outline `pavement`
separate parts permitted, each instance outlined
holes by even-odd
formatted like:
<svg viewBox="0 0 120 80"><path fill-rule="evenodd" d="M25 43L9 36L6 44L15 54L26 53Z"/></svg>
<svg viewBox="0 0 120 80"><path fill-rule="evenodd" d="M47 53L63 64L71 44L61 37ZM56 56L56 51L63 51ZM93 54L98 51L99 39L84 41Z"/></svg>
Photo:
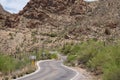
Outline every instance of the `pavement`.
<svg viewBox="0 0 120 80"><path fill-rule="evenodd" d="M63 65L62 62L62 61L53 60L49 60L47 61L41 61L37 63L38 68L39 69L34 72L34 73L27 75L26 75L17 79L14 80L75 80L79 74L78 72L68 67Z"/></svg>

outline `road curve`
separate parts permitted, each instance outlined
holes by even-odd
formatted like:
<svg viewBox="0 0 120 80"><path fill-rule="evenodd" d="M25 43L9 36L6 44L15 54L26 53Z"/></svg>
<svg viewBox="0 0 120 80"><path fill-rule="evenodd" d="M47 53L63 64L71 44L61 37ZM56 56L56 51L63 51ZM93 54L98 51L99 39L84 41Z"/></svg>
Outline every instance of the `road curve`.
<svg viewBox="0 0 120 80"><path fill-rule="evenodd" d="M61 61L49 60L45 61L41 61L37 63L38 69L38 70L31 74L24 76L20 78L14 80L73 80L74 77L77 76L77 72L76 72L73 70L63 65Z"/></svg>

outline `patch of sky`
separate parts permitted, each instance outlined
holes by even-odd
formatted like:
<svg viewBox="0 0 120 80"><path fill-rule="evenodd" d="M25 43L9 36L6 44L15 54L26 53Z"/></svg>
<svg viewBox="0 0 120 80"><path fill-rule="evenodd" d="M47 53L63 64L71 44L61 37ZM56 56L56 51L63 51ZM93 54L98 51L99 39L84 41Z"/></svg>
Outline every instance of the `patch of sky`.
<svg viewBox="0 0 120 80"><path fill-rule="evenodd" d="M17 13L25 7L25 5L30 1L28 0L0 0L0 4L2 5L5 10L11 13Z"/></svg>

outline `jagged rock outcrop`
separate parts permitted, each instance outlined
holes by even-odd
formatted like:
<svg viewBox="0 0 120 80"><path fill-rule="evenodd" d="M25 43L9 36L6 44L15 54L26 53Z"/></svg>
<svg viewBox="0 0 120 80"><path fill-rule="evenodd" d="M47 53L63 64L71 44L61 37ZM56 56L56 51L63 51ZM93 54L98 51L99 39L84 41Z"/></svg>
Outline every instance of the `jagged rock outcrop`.
<svg viewBox="0 0 120 80"><path fill-rule="evenodd" d="M9 27L10 28L14 28L18 25L19 19L17 14L11 14L4 10L2 6L0 4L0 17L1 25L0 23L1 27L2 28Z"/></svg>
<svg viewBox="0 0 120 80"><path fill-rule="evenodd" d="M23 10L23 11L20 12L19 15L23 15L23 16L28 18L37 19L41 21L45 19L52 18L53 20L53 17L56 17L54 16L58 17L58 16L66 14L66 16L81 14L84 14L86 11L87 6L85 2L82 0L43 0L45 1L41 0L31 0L26 6ZM63 20L65 18L64 16ZM52 17L50 16L53 15Z"/></svg>
<svg viewBox="0 0 120 80"><path fill-rule="evenodd" d="M19 20L19 17L16 15L10 15L12 16L7 16L5 21L5 25L4 26L11 28L16 28L18 26L20 18Z"/></svg>
<svg viewBox="0 0 120 80"><path fill-rule="evenodd" d="M24 9L24 10L19 13L22 14L28 12L28 8L32 8L29 10L29 12L33 10L37 10L35 11L41 10L45 11L45 10L52 13L59 13L63 11L74 4L76 0L43 0L45 1L41 0L37 1L39 0L31 0Z"/></svg>
<svg viewBox="0 0 120 80"><path fill-rule="evenodd" d="M8 14L3 8L0 3L0 29L4 24L4 20L5 22L6 17Z"/></svg>
<svg viewBox="0 0 120 80"><path fill-rule="evenodd" d="M28 24L24 24L25 27L30 28L36 27L37 24L37 28L39 26L40 28L40 25L44 25L46 24L52 27L53 28L59 26L57 27L64 26L68 26L72 24L75 24L75 17L70 16L73 15L78 15L85 14L86 10L87 12L87 7L86 3L82 0L43 0L45 1L41 0L30 0L30 1L19 14L19 16L22 16L26 18L27 23L30 23ZM33 26L34 24L35 26Z"/></svg>
<svg viewBox="0 0 120 80"><path fill-rule="evenodd" d="M0 14L4 15L8 15L9 13L4 10L1 4L0 5Z"/></svg>

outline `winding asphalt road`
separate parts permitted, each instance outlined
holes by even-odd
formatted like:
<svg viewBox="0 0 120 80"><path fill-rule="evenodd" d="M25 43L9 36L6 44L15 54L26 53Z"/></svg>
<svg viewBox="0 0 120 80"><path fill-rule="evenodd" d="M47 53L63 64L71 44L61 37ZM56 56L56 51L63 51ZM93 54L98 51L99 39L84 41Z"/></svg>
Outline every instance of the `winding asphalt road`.
<svg viewBox="0 0 120 80"><path fill-rule="evenodd" d="M71 79L77 75L77 73L76 72L71 69L70 69L62 64L62 61L49 60L51 61L46 61L40 62L37 64L39 67L37 71L29 75L21 77L22 78L15 79L18 80L73 80Z"/></svg>

